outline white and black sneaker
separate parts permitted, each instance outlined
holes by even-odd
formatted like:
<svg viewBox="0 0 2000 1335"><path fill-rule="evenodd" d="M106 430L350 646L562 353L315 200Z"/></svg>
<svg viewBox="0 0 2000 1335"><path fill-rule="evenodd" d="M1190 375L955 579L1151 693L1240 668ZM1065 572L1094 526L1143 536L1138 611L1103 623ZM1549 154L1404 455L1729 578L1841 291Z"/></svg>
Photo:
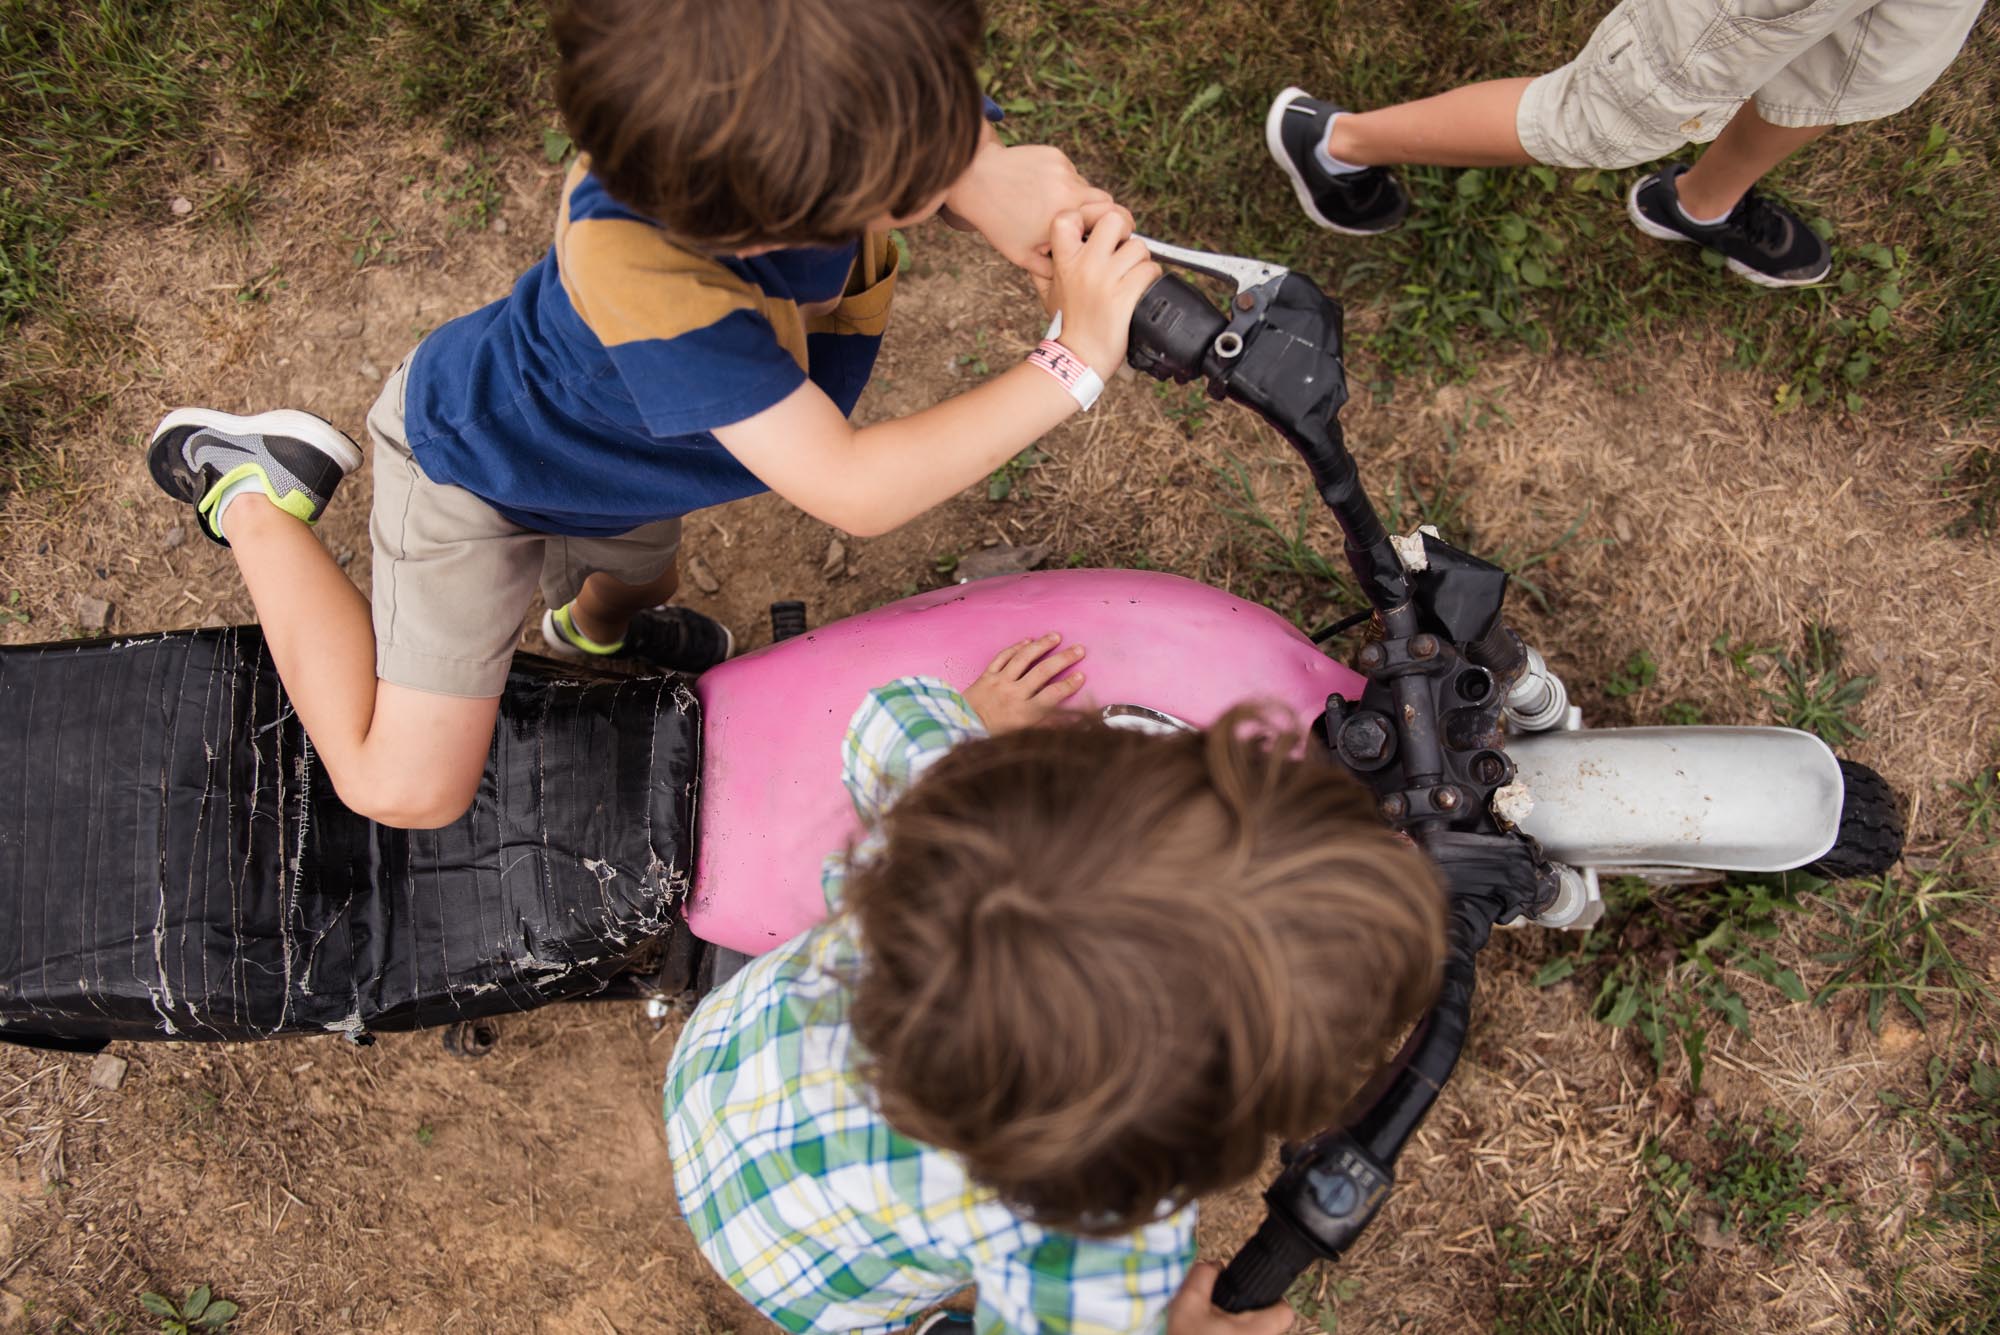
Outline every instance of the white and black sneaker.
<svg viewBox="0 0 2000 1335"><path fill-rule="evenodd" d="M1308 216L1320 226L1345 235L1362 236L1377 235L1394 229L1408 214L1410 202L1407 192L1389 169L1374 166L1334 173L1321 163L1317 150L1325 142L1332 117L1344 109L1313 98L1297 87L1288 87L1275 97L1266 115L1265 138L1270 154L1290 180L1300 204Z"/></svg>
<svg viewBox="0 0 2000 1335"><path fill-rule="evenodd" d="M362 453L353 441L324 420L300 410L280 409L243 417L196 407L171 411L152 432L147 461L153 479L166 494L194 505L201 531L218 544L229 545L212 520L216 504L224 492L245 479L254 478L273 505L311 525L323 513L342 477L362 467Z"/></svg>
<svg viewBox="0 0 2000 1335"><path fill-rule="evenodd" d="M1831 270L1830 246L1797 215L1752 189L1720 223L1703 224L1692 221L1680 207L1676 181L1688 166L1676 163L1635 183L1628 195L1628 213L1635 226L1648 236L1664 241L1696 243L1722 254L1730 270L1761 286L1779 288L1813 285L1824 280Z"/></svg>

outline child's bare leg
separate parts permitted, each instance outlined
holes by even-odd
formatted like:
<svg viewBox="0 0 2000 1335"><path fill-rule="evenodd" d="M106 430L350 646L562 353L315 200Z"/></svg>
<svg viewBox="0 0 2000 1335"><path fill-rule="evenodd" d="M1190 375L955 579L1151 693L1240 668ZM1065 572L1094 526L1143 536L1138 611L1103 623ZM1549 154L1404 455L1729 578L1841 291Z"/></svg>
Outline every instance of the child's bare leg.
<svg viewBox="0 0 2000 1335"><path fill-rule="evenodd" d="M570 606L570 615L577 628L591 639L605 644L617 643L624 638L634 616L641 611L668 602L679 587L679 574L677 564L646 584L628 584L600 571L589 576Z"/></svg>
<svg viewBox="0 0 2000 1335"><path fill-rule="evenodd" d="M1757 181L1792 153L1826 133L1832 126L1794 127L1772 125L1760 116L1753 99L1745 102L1700 158L1676 179L1675 186L1683 212L1696 219L1718 219L1729 213Z"/></svg>
<svg viewBox="0 0 2000 1335"><path fill-rule="evenodd" d="M305 524L256 495L242 495L230 503L222 522L288 695L344 803L362 815L391 826L427 828L450 823L470 805L486 763L497 711L497 700L453 697L378 682L370 606Z"/></svg>
<svg viewBox="0 0 2000 1335"><path fill-rule="evenodd" d="M1523 77L1485 81L1466 85L1435 96L1366 112L1346 112L1334 118L1325 149L1334 158L1357 166L1428 165L1453 166L1525 166L1535 161L1522 146L1515 123L1521 99L1532 79Z"/></svg>

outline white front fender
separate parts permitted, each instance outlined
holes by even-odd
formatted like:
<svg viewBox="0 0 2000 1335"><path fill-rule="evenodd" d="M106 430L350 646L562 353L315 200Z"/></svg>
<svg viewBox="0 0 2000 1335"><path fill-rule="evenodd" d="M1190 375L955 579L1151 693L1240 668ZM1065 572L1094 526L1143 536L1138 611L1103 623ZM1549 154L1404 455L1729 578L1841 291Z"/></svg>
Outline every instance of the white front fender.
<svg viewBox="0 0 2000 1335"><path fill-rule="evenodd" d="M1534 806L1516 825L1539 841L1549 858L1579 867L1612 868L1663 867L1768 872L1799 868L1827 854L1838 836L1844 791L1842 774L1831 748L1810 733L1790 729L1738 727L1659 727L1545 732L1510 738L1507 747Z"/></svg>

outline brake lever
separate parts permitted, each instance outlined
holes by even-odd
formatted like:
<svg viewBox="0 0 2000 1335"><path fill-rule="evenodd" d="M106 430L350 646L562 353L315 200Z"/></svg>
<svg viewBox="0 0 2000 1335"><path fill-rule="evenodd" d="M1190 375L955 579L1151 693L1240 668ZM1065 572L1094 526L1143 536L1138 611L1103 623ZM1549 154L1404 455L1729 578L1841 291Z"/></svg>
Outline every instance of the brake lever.
<svg viewBox="0 0 2000 1335"><path fill-rule="evenodd" d="M1144 245L1156 260L1234 283L1238 297L1275 285L1290 272L1285 267L1244 257L1218 254L1173 245L1135 234L1134 238Z"/></svg>
<svg viewBox="0 0 2000 1335"><path fill-rule="evenodd" d="M1264 261L1180 247L1134 234L1160 263L1225 280L1236 288L1220 317L1207 297L1177 278L1169 285L1164 278L1147 291L1149 296L1164 284L1185 296L1169 297L1161 313L1145 317L1157 325L1153 332L1156 339L1191 339L1202 346L1174 346L1170 353L1158 347L1131 356L1133 366L1160 379L1172 378L1183 383L1198 375L1207 381L1210 396L1219 400L1226 397L1229 368L1266 317L1291 272L1285 267ZM1219 320L1218 328L1202 328L1208 320ZM1135 332L1143 318L1135 314Z"/></svg>

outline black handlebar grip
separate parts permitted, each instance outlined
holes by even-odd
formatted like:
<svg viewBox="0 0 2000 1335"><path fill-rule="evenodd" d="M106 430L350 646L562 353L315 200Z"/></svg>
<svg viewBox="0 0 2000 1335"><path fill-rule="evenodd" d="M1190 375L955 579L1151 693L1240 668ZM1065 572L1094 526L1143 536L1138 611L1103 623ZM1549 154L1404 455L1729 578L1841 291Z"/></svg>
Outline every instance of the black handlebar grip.
<svg viewBox="0 0 2000 1335"><path fill-rule="evenodd" d="M1213 1305L1227 1312L1242 1312L1266 1308L1282 1302L1293 1283L1320 1255L1291 1225L1275 1215L1268 1214L1254 1236L1238 1251L1217 1281L1212 1298Z"/></svg>
<svg viewBox="0 0 2000 1335"><path fill-rule="evenodd" d="M1211 346L1228 322L1198 290L1174 275L1166 274L1154 281L1141 297L1135 309L1130 329L1127 360L1134 368L1158 379L1185 382L1199 375Z"/></svg>

